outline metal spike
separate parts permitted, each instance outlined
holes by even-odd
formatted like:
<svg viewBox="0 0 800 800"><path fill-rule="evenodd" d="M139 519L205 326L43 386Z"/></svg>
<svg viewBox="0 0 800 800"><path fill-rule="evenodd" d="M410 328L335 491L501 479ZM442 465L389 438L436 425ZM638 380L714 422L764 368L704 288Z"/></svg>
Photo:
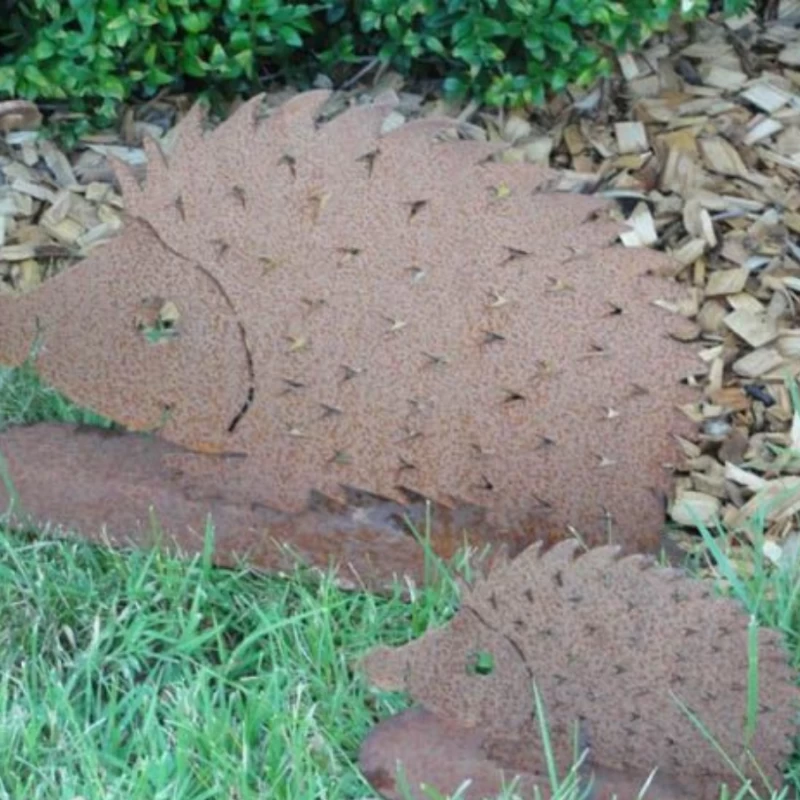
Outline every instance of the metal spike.
<svg viewBox="0 0 800 800"><path fill-rule="evenodd" d="M291 342L289 352L298 352L303 351L309 348L310 344L306 336L302 335L298 337L292 336L285 337Z"/></svg>
<svg viewBox="0 0 800 800"><path fill-rule="evenodd" d="M407 323L405 321L399 320L389 317L383 317L391 324L387 332L390 333L398 332L399 331L406 327Z"/></svg>
<svg viewBox="0 0 800 800"><path fill-rule="evenodd" d="M498 292L492 290L489 294L494 299L488 305L488 307L493 308L499 308L507 304L508 304L509 300Z"/></svg>

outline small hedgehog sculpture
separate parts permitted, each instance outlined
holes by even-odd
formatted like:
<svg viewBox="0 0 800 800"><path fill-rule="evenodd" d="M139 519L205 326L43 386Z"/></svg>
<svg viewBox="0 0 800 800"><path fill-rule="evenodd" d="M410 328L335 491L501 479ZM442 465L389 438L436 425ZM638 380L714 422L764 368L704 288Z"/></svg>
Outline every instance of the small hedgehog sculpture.
<svg viewBox="0 0 800 800"><path fill-rule="evenodd" d="M756 725L748 727L748 618L736 601L713 596L713 588L676 570L656 567L649 556L621 556L619 547L601 546L579 555L577 542L568 539L544 552L538 543L463 591L460 609L449 623L400 648L378 647L367 655L360 664L370 683L379 689L409 692L416 706L378 724L363 742L359 763L365 776L387 799L426 800L421 783L448 795L470 780L464 800L496 796L516 778L521 797L532 798L536 786L548 797L547 769L534 704L534 681L544 703L555 761L562 779L581 751L589 752L579 774L591 800L635 800L655 769L647 800L718 800L722 781L736 794L746 778L761 798L769 797L764 781L779 788L797 729L798 689L779 633L760 628L757 647L758 687ZM412 795L401 795L397 785L398 764ZM690 711L715 744L690 720Z"/></svg>
<svg viewBox="0 0 800 800"><path fill-rule="evenodd" d="M0 364L20 365L39 341L35 365L44 380L78 403L136 432L157 432L159 442L130 454L106 435L21 429L0 438L25 506L34 518L82 526L86 534L141 542L151 501L135 486L124 487L126 472L154 475L162 505L155 508L163 527L185 550L198 551L205 513L217 512L218 560L227 560L233 547L259 567L275 568L279 557L270 542L288 545L312 564L346 563L366 581L421 573L424 558L403 517L421 523L432 503L431 547L446 558L463 539L519 549L536 535L559 538L576 529L589 543L619 542L638 552L659 547L670 465L678 459L673 434L690 431L675 407L695 395L681 380L699 366L693 349L669 336L681 320L653 301L675 299L678 285L660 276L670 259L649 249L627 250L613 243L621 227L603 216L602 198L547 191L552 172L534 165L502 162L496 143L458 140L453 119L420 119L395 127L392 101L352 107L324 122L321 117L330 93L314 91L297 96L262 118L262 97L254 97L217 128L208 129L198 104L181 123L169 155L150 140L145 186L122 164L117 165L127 218L121 234L30 294L0 298ZM87 496L73 476L78 457L107 462L112 451L117 504ZM33 452L44 457L31 481ZM112 480L97 467L93 483Z"/></svg>

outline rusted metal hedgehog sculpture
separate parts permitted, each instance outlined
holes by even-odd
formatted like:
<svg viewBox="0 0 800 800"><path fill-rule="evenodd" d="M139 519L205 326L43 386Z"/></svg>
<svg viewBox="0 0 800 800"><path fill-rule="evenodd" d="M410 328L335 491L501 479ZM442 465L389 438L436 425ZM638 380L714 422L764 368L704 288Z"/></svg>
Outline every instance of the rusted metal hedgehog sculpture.
<svg viewBox="0 0 800 800"><path fill-rule="evenodd" d="M10 430L0 440L26 511L35 519L76 527L114 543L145 541L151 501L166 533L188 552L200 549L205 514L214 512L219 562L242 556L269 570L284 562L275 543L288 545L313 565L347 565L369 584L422 573L423 556L403 517L424 524L427 503L433 503L431 545L446 558L465 540L518 550L537 536L560 538L573 527L591 543L618 541L635 551L658 548L669 465L678 457L671 434L686 429L674 407L688 396L680 380L698 366L692 351L668 335L679 320L652 302L676 296L676 285L658 275L669 259L648 249L630 251L613 244L620 226L603 217L600 198L546 191L551 172L533 165L501 163L496 144L457 140L450 119L416 120L384 133L391 102L351 108L326 122L319 120L328 92L301 93L262 120L258 96L213 130L206 130L200 105L183 120L171 155L149 141L147 179L143 188L123 165L117 165L128 218L120 236L30 294L0 300L0 364L23 363L38 337L37 371L71 399L135 431L158 432L148 442L53 427Z"/></svg>
<svg viewBox="0 0 800 800"><path fill-rule="evenodd" d="M711 587L676 570L655 567L651 558L634 555L621 558L619 548L604 545L579 555L575 541L562 541L544 553L538 543L463 591L461 609L449 623L400 648L379 647L364 657L361 667L375 688L406 691L417 705L376 725L362 745L359 765L376 790L390 800L423 800L422 783L447 796L472 780L463 800L495 797L516 778L520 797L532 798L536 786L548 797L548 775L534 702L534 680L542 697L559 776L564 778L580 751L589 750L579 775L590 800L634 800L656 771L645 797L649 800L718 800L722 781L734 796L747 779L758 797L770 797L765 781L777 789L797 731L798 688L778 631L758 630L756 717L748 718L749 622L737 601L713 596ZM399 794L398 763L411 795Z"/></svg>

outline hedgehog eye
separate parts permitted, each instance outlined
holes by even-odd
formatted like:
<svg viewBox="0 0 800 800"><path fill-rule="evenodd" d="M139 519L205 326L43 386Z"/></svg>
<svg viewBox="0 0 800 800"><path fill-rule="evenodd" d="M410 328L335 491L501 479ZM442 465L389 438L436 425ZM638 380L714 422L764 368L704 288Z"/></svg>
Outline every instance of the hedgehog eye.
<svg viewBox="0 0 800 800"><path fill-rule="evenodd" d="M140 335L153 345L162 341L175 338L179 335L180 312L174 302L160 298L146 298L140 304L135 315L135 326Z"/></svg>
<svg viewBox="0 0 800 800"><path fill-rule="evenodd" d="M486 676L492 674L495 668L494 657L492 653L488 651L477 651L469 655L467 663L467 673L480 676Z"/></svg>

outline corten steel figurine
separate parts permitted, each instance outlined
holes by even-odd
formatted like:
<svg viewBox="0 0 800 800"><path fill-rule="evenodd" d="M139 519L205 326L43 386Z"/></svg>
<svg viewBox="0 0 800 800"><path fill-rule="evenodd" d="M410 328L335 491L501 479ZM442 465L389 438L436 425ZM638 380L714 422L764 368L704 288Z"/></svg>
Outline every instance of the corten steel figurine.
<svg viewBox="0 0 800 800"><path fill-rule="evenodd" d="M732 798L749 778L758 798L770 797L765 781L777 789L797 731L798 688L779 632L758 630L756 716L749 716L749 618L737 601L716 596L707 581L691 580L678 570L655 567L651 558L634 554L620 559L620 548L604 545L581 554L575 541L564 541L544 553L538 543L463 591L460 610L449 623L400 648L379 647L367 654L360 666L376 689L407 691L416 705L378 724L361 744L360 767L372 786L389 800L427 800L423 783L448 796L468 780L473 781L463 800L496 796L516 778L521 797L532 798L535 785L549 797L548 775L535 707L534 681L543 702L559 777L563 779L579 754L588 751L578 775L591 800L635 800L655 769L646 800L718 800L721 782L727 783ZM400 795L398 766L412 794Z"/></svg>
<svg viewBox="0 0 800 800"><path fill-rule="evenodd" d="M39 342L35 365L44 380L75 401L135 431L158 432L148 439L48 427L10 430L0 440L25 510L36 520L50 520L117 543L147 541L151 503L165 533L190 552L200 549L206 513L214 512L219 563L241 556L268 570L286 564L275 543L284 543L314 566L336 562L368 584L423 574L423 552L403 517L408 514L424 535L427 502L433 503L431 544L445 558L463 542L503 544L513 553L538 535L561 538L571 525L591 543L617 541L636 551L658 548L671 463L678 458L672 434L687 429L675 406L695 394L679 381L699 365L693 351L668 335L681 320L652 302L676 296L677 285L658 275L669 259L648 249L626 250L614 242L620 226L605 218L601 198L546 191L552 173L539 167L493 160L499 145L455 140L452 119L418 120L383 134L391 102L351 108L326 122L320 120L328 92L303 93L262 119L258 96L213 130L206 130L200 105L185 118L170 156L149 141L147 179L143 188L123 165L116 165L128 216L121 235L29 294L0 299L0 363L21 364Z"/></svg>

